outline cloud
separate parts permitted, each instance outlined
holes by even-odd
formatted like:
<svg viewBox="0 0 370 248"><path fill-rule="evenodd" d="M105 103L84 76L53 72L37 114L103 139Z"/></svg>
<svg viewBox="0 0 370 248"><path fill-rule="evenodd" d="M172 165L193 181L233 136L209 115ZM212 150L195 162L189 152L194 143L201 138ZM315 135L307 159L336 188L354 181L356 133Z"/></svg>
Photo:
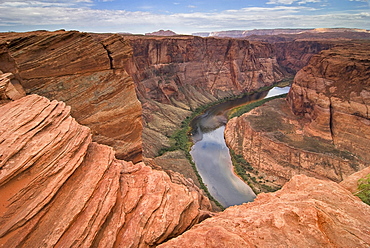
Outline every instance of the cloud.
<svg viewBox="0 0 370 248"><path fill-rule="evenodd" d="M318 3L322 1L320 0L268 0L270 1L265 4L274 4L278 5L282 4L286 5L290 5L296 2L300 5L310 3Z"/></svg>
<svg viewBox="0 0 370 248"><path fill-rule="evenodd" d="M79 3L78 1L66 0L58 3L51 1L32 1L33 5L20 1L7 1L0 2L0 31L7 31L11 30L18 31L41 29L61 29L75 29L88 32L120 32L145 33L160 29L170 29L178 33L189 34L193 32L239 29L270 28L282 28L343 27L344 24L348 27L367 28L370 21L369 13L363 10L340 12L319 15L315 8L304 6L288 6L254 7L216 12L200 12L169 14L156 14L149 11L139 11L133 12L122 10L100 10L89 7L90 2Z"/></svg>

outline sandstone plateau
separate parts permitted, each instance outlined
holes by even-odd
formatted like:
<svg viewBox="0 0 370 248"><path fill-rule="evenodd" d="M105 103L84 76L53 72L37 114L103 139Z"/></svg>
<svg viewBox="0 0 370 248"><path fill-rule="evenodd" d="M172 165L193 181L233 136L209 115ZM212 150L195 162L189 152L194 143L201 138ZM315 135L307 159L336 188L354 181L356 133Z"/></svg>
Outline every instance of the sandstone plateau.
<svg viewBox="0 0 370 248"><path fill-rule="evenodd" d="M353 173L369 166L370 160L368 149L370 145L370 122L368 110L370 106L370 77L369 42L337 45L330 50L326 50L312 57L308 65L299 71L295 77L293 84L286 100L280 99L272 101L254 110L228 122L225 132L226 142L237 154L241 154L270 184L282 185L295 175L304 174L320 178L326 178L337 182L341 181Z"/></svg>
<svg viewBox="0 0 370 248"><path fill-rule="evenodd" d="M152 247L180 234L199 221L209 216L210 204L208 199L203 196L195 185L177 173L171 173L171 177L161 170L155 170L141 162L136 164L116 159L112 148L93 142L90 129L80 125L70 116L70 109L63 102L51 101L38 95L30 95L0 107L0 196L0 247Z"/></svg>

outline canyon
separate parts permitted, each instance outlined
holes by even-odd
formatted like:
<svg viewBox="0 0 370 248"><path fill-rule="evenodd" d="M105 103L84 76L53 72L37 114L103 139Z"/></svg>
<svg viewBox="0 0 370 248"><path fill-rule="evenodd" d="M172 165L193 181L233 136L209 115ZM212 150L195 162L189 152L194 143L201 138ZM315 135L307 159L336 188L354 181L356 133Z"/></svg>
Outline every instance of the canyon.
<svg viewBox="0 0 370 248"><path fill-rule="evenodd" d="M225 38L182 36L160 37L113 34L94 34L60 30L54 32L0 33L0 169L0 247L157 247L263 247L276 245L315 247L369 247L370 232L367 218L370 208L356 196L358 180L369 173L368 141L369 69L369 45L367 41L298 40L272 43ZM219 214L200 188L196 174L182 151L171 151L157 157L159 149L171 146L170 136L180 127L182 121L197 108L224 98L233 97L292 78L296 74L288 99L275 99L246 114L229 121L225 131L225 138L230 147L248 161L270 185L282 187L278 192L259 194L254 202L228 208Z"/></svg>
<svg viewBox="0 0 370 248"><path fill-rule="evenodd" d="M273 185L283 186L293 175L304 174L318 178L324 178L339 182L352 174L369 166L370 162L368 151L370 134L368 109L370 104L370 81L368 53L369 43L351 43L353 44L338 45L331 49L323 51L311 58L309 64L299 71L296 75L287 99L276 99L237 118L232 119L226 124L225 137L227 143L236 153L241 155L259 172L259 176L263 177Z"/></svg>

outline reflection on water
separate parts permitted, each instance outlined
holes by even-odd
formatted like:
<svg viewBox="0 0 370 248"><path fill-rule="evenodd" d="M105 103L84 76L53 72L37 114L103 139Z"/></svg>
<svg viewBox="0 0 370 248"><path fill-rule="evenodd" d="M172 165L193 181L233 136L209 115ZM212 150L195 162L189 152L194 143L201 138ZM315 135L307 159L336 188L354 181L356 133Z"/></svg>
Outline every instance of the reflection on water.
<svg viewBox="0 0 370 248"><path fill-rule="evenodd" d="M191 133L194 144L190 152L198 171L212 196L225 207L237 205L254 200L255 194L247 184L234 174L230 155L224 139L224 131L227 120L226 113L231 108L261 99L287 93L290 87L280 88L275 87L271 90L252 94L239 99L234 100L219 104L208 109L205 113L198 116L191 122L192 133Z"/></svg>

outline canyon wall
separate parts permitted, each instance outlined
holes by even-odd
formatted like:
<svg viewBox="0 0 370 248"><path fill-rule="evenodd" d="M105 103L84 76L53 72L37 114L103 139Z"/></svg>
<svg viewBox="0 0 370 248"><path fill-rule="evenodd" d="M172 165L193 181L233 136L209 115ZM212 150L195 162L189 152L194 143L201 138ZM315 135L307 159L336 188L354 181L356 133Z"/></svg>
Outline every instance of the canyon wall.
<svg viewBox="0 0 370 248"><path fill-rule="evenodd" d="M153 169L142 162L136 164L116 159L112 148L93 142L90 129L80 125L70 116L70 109L63 102L51 101L38 95L30 95L0 107L0 196L0 247L152 247L180 234L196 223L210 216L210 204L197 187L178 173L171 173L171 177L161 170Z"/></svg>
<svg viewBox="0 0 370 248"><path fill-rule="evenodd" d="M225 131L225 138L228 146L238 154L242 155L268 184L282 185L295 175L304 174L320 178L326 178L338 182L355 172L369 166L370 158L367 150L370 144L368 108L370 107L370 101L369 46L368 42L355 44L340 45L316 55L311 59L309 64L297 73L294 82L286 100L282 99L274 100L254 110L228 122Z"/></svg>
<svg viewBox="0 0 370 248"><path fill-rule="evenodd" d="M137 162L142 159L142 147L141 136L142 128L141 105L136 96L134 83L123 67L132 53L132 49L128 43L124 41L122 37L114 35L100 41L96 40L89 34L77 32L66 32L62 31L50 32L38 32L25 33L0 33L0 70L4 72L11 72L14 76L13 82L17 82L23 87L27 94L38 94L49 98L63 101L72 107L71 112L78 122L88 126L92 129L94 141L111 146L116 150L116 157Z"/></svg>
<svg viewBox="0 0 370 248"><path fill-rule="evenodd" d="M327 50L335 46L340 41L315 40L293 40L295 41L279 42L273 42L272 44L276 53L278 63L289 72L294 75L301 69L306 66L313 55L317 54L323 50Z"/></svg>
<svg viewBox="0 0 370 248"><path fill-rule="evenodd" d="M313 136L319 136L330 141L338 148L357 154L365 160L370 162L370 156L368 149L370 146L370 116L369 112L370 104L370 64L369 55L370 43L363 44L350 44L334 47L336 48L323 52L318 56L313 57L309 65L302 70L296 75L295 80L287 99L294 114L302 116L309 122L305 127L305 132Z"/></svg>
<svg viewBox="0 0 370 248"><path fill-rule="evenodd" d="M236 95L270 85L287 77L288 73L278 64L275 52L270 44L258 42L250 42L246 40L221 39L217 38L204 38L188 36L164 37L146 37L128 36L124 38L132 45L133 55L126 68L136 84L138 96L143 105L143 114L145 126L143 135L144 151L145 155L151 157L156 155L159 148L169 145L167 137L180 126L181 121L191 113L189 111L207 103L213 102L224 97Z"/></svg>

